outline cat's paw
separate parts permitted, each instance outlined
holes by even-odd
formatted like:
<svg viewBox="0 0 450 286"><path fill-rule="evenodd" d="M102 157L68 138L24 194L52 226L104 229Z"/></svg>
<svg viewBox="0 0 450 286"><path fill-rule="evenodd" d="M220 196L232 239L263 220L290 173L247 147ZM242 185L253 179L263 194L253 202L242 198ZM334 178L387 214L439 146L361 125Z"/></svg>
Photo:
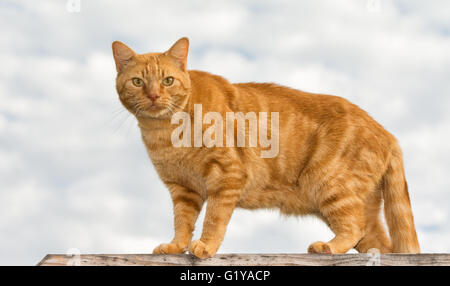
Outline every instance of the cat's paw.
<svg viewBox="0 0 450 286"><path fill-rule="evenodd" d="M178 254L185 253L187 249L185 246L184 248L179 245L175 243L163 243L158 246L153 250L153 254Z"/></svg>
<svg viewBox="0 0 450 286"><path fill-rule="evenodd" d="M308 248L308 253L314 253L329 254L333 254L333 252L329 244L322 242L319 241L319 242L312 243Z"/></svg>
<svg viewBox="0 0 450 286"><path fill-rule="evenodd" d="M204 243L204 242L200 240L196 240L191 243L189 251L192 254L201 259L210 258L215 254L217 250L216 248Z"/></svg>

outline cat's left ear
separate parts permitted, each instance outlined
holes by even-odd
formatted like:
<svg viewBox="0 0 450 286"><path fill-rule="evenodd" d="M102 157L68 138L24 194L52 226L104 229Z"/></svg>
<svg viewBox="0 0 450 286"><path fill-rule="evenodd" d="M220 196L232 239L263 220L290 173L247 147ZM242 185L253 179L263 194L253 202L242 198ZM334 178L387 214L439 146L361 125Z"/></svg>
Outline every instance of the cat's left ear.
<svg viewBox="0 0 450 286"><path fill-rule="evenodd" d="M179 39L165 54L174 58L179 65L182 70L185 71L187 66L187 59L189 46L189 42L188 38L184 37L184 38Z"/></svg>
<svg viewBox="0 0 450 286"><path fill-rule="evenodd" d="M133 50L123 43L119 41L114 41L112 44L113 55L114 57L117 72L121 72L125 66L129 63L132 57L137 54L133 51Z"/></svg>

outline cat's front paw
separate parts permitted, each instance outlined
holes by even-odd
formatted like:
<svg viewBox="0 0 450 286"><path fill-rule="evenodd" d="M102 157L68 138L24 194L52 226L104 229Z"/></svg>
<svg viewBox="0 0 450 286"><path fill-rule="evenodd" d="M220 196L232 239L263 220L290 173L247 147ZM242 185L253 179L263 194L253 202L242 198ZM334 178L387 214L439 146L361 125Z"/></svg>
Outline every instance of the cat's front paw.
<svg viewBox="0 0 450 286"><path fill-rule="evenodd" d="M308 253L317 253L328 254L332 254L333 252L329 244L322 242L318 241L320 242L316 242L310 245L308 249Z"/></svg>
<svg viewBox="0 0 450 286"><path fill-rule="evenodd" d="M182 247L179 245L175 243L163 243L158 246L153 250L153 254L178 254L185 253L187 249L186 247Z"/></svg>
<svg viewBox="0 0 450 286"><path fill-rule="evenodd" d="M189 251L192 254L201 259L210 258L217 252L217 247L207 244L200 240L196 240L191 243Z"/></svg>

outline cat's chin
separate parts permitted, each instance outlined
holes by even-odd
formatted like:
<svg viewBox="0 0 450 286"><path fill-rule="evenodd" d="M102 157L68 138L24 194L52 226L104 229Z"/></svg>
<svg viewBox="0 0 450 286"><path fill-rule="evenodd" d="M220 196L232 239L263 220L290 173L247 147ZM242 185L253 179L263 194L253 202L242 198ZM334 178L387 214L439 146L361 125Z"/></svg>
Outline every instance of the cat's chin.
<svg viewBox="0 0 450 286"><path fill-rule="evenodd" d="M167 108L160 106L156 106L158 107L151 107L145 110L141 110L137 115L137 118L150 119L160 119L169 118L169 111Z"/></svg>

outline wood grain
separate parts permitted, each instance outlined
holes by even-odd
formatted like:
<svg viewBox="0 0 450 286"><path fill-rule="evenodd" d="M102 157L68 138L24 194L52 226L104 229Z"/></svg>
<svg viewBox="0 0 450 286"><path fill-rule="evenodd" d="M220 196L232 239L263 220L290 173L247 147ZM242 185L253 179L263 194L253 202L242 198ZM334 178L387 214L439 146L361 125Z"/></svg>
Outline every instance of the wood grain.
<svg viewBox="0 0 450 286"><path fill-rule="evenodd" d="M84 254L77 256L70 256L58 254L47 254L38 264L38 266L65 266L69 265L94 266L375 266L379 265L384 266L426 266L443 265L450 266L450 254L343 254L332 255L320 254L219 254L209 259L205 259L201 260L191 255L186 254L174 255L130 254Z"/></svg>

